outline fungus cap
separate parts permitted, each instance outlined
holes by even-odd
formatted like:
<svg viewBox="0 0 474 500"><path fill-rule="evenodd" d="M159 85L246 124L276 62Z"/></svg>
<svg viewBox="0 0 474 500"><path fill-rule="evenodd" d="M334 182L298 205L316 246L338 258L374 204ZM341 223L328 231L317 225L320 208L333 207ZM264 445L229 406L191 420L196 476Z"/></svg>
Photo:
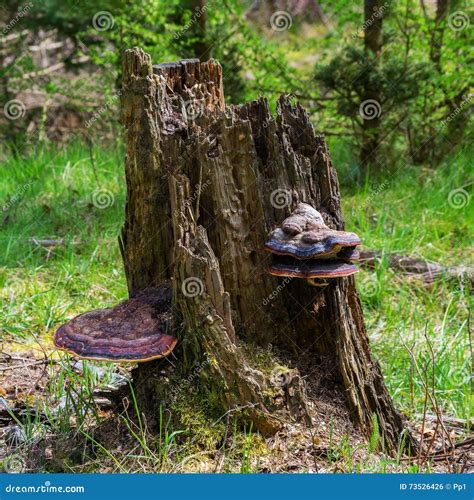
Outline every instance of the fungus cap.
<svg viewBox="0 0 474 500"><path fill-rule="evenodd" d="M54 342L57 348L86 359L100 360L118 362L142 362L164 357L171 353L177 342L176 338L166 333L171 321L171 293L169 286L153 288L142 293L136 297L125 301L112 308L95 310L79 315L58 329L54 336Z"/></svg>
<svg viewBox="0 0 474 500"><path fill-rule="evenodd" d="M302 261L291 257L275 257L273 263L269 269L269 273L275 276L285 277L306 278L315 278L319 279L330 278L336 278L349 276L358 272L358 268L354 265L341 260L322 260L315 259Z"/></svg>
<svg viewBox="0 0 474 500"><path fill-rule="evenodd" d="M355 262L360 260L360 253L357 249L356 247L345 247L341 249L341 251L337 254L336 258L348 262Z"/></svg>
<svg viewBox="0 0 474 500"><path fill-rule="evenodd" d="M298 259L313 259L335 257L344 247L354 247L360 244L360 238L354 233L342 231L336 231L328 228L314 229L290 236L284 232L281 228L277 228L271 233L270 238L266 243L266 249L274 254L292 256Z"/></svg>
<svg viewBox="0 0 474 500"><path fill-rule="evenodd" d="M284 220L281 225L281 229L288 235L294 235L313 228L326 227L323 219L320 213L315 209L309 205L304 203L299 203L291 215Z"/></svg>
<svg viewBox="0 0 474 500"><path fill-rule="evenodd" d="M282 222L281 226L271 232L270 237L265 246L267 250L277 255L285 255L294 257L298 259L314 259L334 257L343 249L347 247L355 247L360 244L360 239L355 233L330 229L324 222L320 213L308 204L300 203L292 214Z"/></svg>

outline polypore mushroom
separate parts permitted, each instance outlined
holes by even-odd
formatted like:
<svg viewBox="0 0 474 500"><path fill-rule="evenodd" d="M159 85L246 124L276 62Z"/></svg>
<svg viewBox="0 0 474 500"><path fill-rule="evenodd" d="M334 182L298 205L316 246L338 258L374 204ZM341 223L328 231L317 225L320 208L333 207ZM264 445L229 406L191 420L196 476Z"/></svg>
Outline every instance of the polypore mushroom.
<svg viewBox="0 0 474 500"><path fill-rule="evenodd" d="M356 247L346 247L341 250L341 251L337 253L337 258L347 262L352 262L359 261L360 259L360 253L357 249Z"/></svg>
<svg viewBox="0 0 474 500"><path fill-rule="evenodd" d="M270 274L278 276L289 276L305 278L330 278L348 276L359 271L355 265L339 260L299 260L288 257L277 257L273 262L269 270Z"/></svg>
<svg viewBox="0 0 474 500"><path fill-rule="evenodd" d="M291 215L282 222L281 226L273 230L265 246L267 250L274 254L272 266L268 269L271 275L305 278L313 285L321 286L327 284L326 279L348 276L358 271L357 267L351 263L359 259L360 255L356 248L360 243L359 237L354 233L350 232L333 230L326 225L320 213L308 204L299 203Z"/></svg>
<svg viewBox="0 0 474 500"><path fill-rule="evenodd" d="M169 284L165 284L159 287L149 289L128 300L124 301L112 308L95 310L79 315L58 329L54 336L54 342L57 348L86 359L100 360L118 362L142 362L164 357L171 353L177 342L176 338L166 333L171 324L171 290Z"/></svg>
<svg viewBox="0 0 474 500"><path fill-rule="evenodd" d="M275 254L292 256L298 259L326 258L335 255L345 247L354 247L360 244L360 239L355 233L330 229L324 222L319 212L309 205L300 202L292 215L283 221L281 226L272 231L269 239L266 243L266 249Z"/></svg>

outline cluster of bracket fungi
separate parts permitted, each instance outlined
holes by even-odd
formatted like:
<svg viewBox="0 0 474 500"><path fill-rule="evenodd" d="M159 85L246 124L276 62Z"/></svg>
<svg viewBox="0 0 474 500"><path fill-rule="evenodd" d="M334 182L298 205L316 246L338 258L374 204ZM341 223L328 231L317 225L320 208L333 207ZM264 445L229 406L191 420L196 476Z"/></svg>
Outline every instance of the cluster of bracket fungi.
<svg viewBox="0 0 474 500"><path fill-rule="evenodd" d="M331 279L348 276L356 273L359 269L353 264L360 258L357 246L361 243L359 238L355 233L333 230L326 225L320 213L311 206L305 203L299 203L291 215L284 220L281 225L272 231L266 245L266 249L273 254L273 260L268 272L276 276L295 278L305 278L312 286L326 286Z"/></svg>
<svg viewBox="0 0 474 500"><path fill-rule="evenodd" d="M171 284L167 282L147 290L111 308L96 310L77 316L57 330L54 337L55 347L83 358L120 362L142 362L164 357L170 354L178 341L173 335L171 307ZM330 229L325 223L320 213L308 204L299 203L291 215L282 222L281 226L272 231L265 248L273 254L273 261L269 271L271 275L306 279L312 286L326 286L331 279L352 275L359 270L353 263L360 258L356 247L361 243L359 237L354 233Z"/></svg>

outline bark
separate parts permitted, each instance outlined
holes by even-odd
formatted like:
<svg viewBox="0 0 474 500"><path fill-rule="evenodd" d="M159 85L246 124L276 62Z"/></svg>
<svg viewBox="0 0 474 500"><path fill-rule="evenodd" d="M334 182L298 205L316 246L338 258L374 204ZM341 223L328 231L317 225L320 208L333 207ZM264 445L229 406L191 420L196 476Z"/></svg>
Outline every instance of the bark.
<svg viewBox="0 0 474 500"><path fill-rule="evenodd" d="M437 0L437 4L435 21L435 25L432 32L430 47L430 58L439 72L441 72L441 57L445 27L445 21L448 13L449 5L449 0Z"/></svg>
<svg viewBox="0 0 474 500"><path fill-rule="evenodd" d="M177 44L176 51L181 53L184 57L197 58L204 61L212 57L212 51L213 45L208 37L207 21L208 4L207 0L181 0L170 20L182 27L174 36L173 41Z"/></svg>
<svg viewBox="0 0 474 500"><path fill-rule="evenodd" d="M189 6L192 13L191 22L190 20L192 35L195 39L191 45L191 50L193 51L193 55L203 61L208 60L211 56L212 46L207 38L207 0L188 0Z"/></svg>
<svg viewBox="0 0 474 500"><path fill-rule="evenodd" d="M206 230L201 226L196 225L193 212L187 201L190 196L189 179L181 175L170 178L170 197L173 210L173 230L176 244L173 282L177 285L174 289L174 302L176 311L186 328L182 341L186 346L185 358L195 358L197 350L206 353L211 381L210 392L219 392L222 408L240 408L245 410L246 419L251 420L259 430L265 434L271 433L280 428L280 421L270 412L278 409L278 400L284 401L290 417L309 419L305 404L304 393L297 372L286 370L285 376L298 391L295 400L288 404L285 394L290 385L280 391L271 391L271 380L261 371L250 367L236 343L236 336L232 320L229 292L225 291L218 261L209 242ZM186 286L187 279L197 288L193 289Z"/></svg>
<svg viewBox="0 0 474 500"><path fill-rule="evenodd" d="M282 280L265 273L271 256L263 249L269 230L287 216L299 201L309 203L320 211L329 227L343 229L338 182L323 136L316 134L307 114L299 104L293 105L284 95L279 99L276 118L272 116L267 102L264 98L239 106L224 106L221 66L212 60L204 63L188 61L152 67L150 57L137 48L124 54L123 122L126 132L127 153L126 166L127 190L126 218L121 244L130 294L172 278L175 315L183 326L176 355L184 367L206 354L209 390L222 394L220 403L223 410L244 406L243 420L251 420L264 433L276 428L276 423L290 419L308 421L305 391L301 380L318 364L327 368L325 375L344 393L354 421L367 436L372 430L375 414L388 451L395 451L404 430L403 422L388 394L378 363L372 359L360 304L353 278L338 279L321 291L298 280ZM163 394L156 376L163 364L142 365L136 375L143 407L153 412ZM273 371L257 370L245 353L256 349L284 352L289 362L282 381L275 383ZM191 292L185 287L192 283Z"/></svg>
<svg viewBox="0 0 474 500"><path fill-rule="evenodd" d="M383 13L385 8L383 0L364 0L364 45L367 56L371 58L373 64L377 64L383 48ZM363 113L362 134L362 141L360 155L361 164L363 170L377 163L377 151L380 141L380 118L379 113L368 113ZM376 82L369 80L366 83L361 102L374 102L381 107L381 97L380 90Z"/></svg>
<svg viewBox="0 0 474 500"><path fill-rule="evenodd" d="M380 54L383 44L383 18L384 2L381 0L364 0L364 11L365 33L364 42L366 50L378 55Z"/></svg>

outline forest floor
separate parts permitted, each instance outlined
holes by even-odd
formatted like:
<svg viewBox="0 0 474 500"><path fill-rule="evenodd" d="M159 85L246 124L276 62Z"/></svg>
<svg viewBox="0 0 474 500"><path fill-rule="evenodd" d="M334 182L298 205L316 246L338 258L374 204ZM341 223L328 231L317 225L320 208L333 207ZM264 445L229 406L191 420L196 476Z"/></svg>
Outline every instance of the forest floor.
<svg viewBox="0 0 474 500"><path fill-rule="evenodd" d="M107 150L89 150L78 144L61 149L40 149L26 158L10 155L2 159L0 190L2 213L0 225L1 338L0 371L0 462L7 471L121 472L180 471L225 472L381 472L465 471L472 467L472 422L473 412L471 386L472 347L471 329L472 292L468 274L473 267L472 242L474 214L470 190L472 182L468 151L460 151L437 169L394 166L392 170L356 186L344 146L330 147L340 178L347 228L360 234L365 249L382 253L372 269L362 268L357 278L373 352L381 364L390 393L418 436L431 443L430 457L385 456L376 430L367 444L352 427L343 403L328 389L319 392L311 410L317 427L310 429L291 426L275 436L266 439L249 429L237 429L231 415L214 419L196 399L191 384L173 408L163 409L159 436L151 436L137 410L129 387L130 367L105 363L82 362L53 350L52 335L57 327L80 312L116 305L127 293L117 238L122 224L125 191L122 147L118 145ZM390 268L389 257L395 253L452 269L465 269L457 275L430 280ZM435 413L442 413L447 433L443 443L464 442L453 461L432 453L443 444ZM173 411L180 412L182 427L174 428L171 417Z"/></svg>

